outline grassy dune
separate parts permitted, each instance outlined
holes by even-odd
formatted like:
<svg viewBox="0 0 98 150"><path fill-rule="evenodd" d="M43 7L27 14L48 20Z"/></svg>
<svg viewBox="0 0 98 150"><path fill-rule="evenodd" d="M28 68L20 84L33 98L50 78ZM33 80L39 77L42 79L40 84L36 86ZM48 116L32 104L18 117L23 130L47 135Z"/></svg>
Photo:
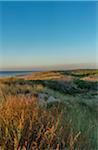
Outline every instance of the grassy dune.
<svg viewBox="0 0 98 150"><path fill-rule="evenodd" d="M28 75L24 77L16 77L0 79L0 149L3 150L64 150L98 150L98 144L97 140L98 136L97 132L98 130L98 80L98 70L73 70L71 71L54 71L35 73L31 75Z"/></svg>

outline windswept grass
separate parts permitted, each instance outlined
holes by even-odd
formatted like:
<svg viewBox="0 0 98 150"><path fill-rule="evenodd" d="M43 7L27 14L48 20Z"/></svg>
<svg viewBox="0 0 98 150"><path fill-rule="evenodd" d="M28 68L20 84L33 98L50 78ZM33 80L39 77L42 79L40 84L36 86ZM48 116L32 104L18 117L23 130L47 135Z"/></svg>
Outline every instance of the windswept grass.
<svg viewBox="0 0 98 150"><path fill-rule="evenodd" d="M0 82L0 150L98 150L98 145L97 141L98 137L97 130L98 132L98 107L97 92L98 82L84 81L76 77L71 80L66 81L63 79L59 79L46 80L46 78L41 80L37 80L13 78L2 80ZM51 101L49 102L45 101L45 105L40 105L39 100L39 94L45 94L48 100L50 97L60 100L58 101ZM51 72L51 76L55 74L56 72L52 73ZM49 72L45 74L49 77Z"/></svg>
<svg viewBox="0 0 98 150"><path fill-rule="evenodd" d="M96 113L93 112L88 105L79 102L73 103L75 102L68 100L70 101L63 102L65 101L59 102L49 103L46 107L38 105L38 99L34 97L32 97L32 99L22 96L21 98L16 96L6 96L6 100L3 101L0 107L0 145L2 149L3 150L9 150L26 149L30 150L39 149L45 149L52 150L56 149L60 150L65 148L70 150L79 149L92 150L97 150L97 133L96 135L97 127L97 120Z"/></svg>
<svg viewBox="0 0 98 150"><path fill-rule="evenodd" d="M76 133L73 133L71 125L71 122L68 123L64 120L60 118L62 118L64 114L61 110L62 104L58 104L57 106L52 107L49 109L47 109L39 107L35 98L29 99L25 99L25 96L20 99L16 97L9 96L2 104L0 107L0 145L2 149L14 150L15 149L27 149L31 150L36 149L62 149L66 147L66 146L70 148L71 149L73 149L78 140L79 135L80 137L80 132Z"/></svg>

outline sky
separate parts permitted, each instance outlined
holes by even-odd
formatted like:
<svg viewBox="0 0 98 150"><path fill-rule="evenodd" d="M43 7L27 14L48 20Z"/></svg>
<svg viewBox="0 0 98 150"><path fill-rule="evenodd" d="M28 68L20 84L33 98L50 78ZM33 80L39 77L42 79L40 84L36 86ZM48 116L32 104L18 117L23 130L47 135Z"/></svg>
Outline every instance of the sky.
<svg viewBox="0 0 98 150"><path fill-rule="evenodd" d="M52 66L82 64L89 64L89 65L97 63L97 48L96 44L97 36L97 29L96 25L98 24L96 19L98 3L93 1L94 2L88 2L84 1L80 2L56 2L58 1L52 2L47 1L27 2L19 2L21 1L13 2L0 2L0 69L4 69L27 68L32 68Z"/></svg>

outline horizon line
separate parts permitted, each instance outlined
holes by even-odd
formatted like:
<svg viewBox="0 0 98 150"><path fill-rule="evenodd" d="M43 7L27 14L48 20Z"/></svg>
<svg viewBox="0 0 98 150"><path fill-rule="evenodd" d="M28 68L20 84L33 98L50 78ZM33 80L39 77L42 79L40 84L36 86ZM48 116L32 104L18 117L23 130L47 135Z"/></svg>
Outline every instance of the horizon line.
<svg viewBox="0 0 98 150"><path fill-rule="evenodd" d="M29 66L21 67L23 66L19 67L18 66L16 67L4 67L0 68L0 71L27 71L25 70L30 71L32 70L33 72L33 70L37 71L41 70L40 71L44 70L42 71L47 70L60 70L67 69L65 70L69 69L67 70L72 69L98 69L98 64L96 63L80 63L76 64L64 64L52 65L48 65L44 66L46 65L40 66Z"/></svg>

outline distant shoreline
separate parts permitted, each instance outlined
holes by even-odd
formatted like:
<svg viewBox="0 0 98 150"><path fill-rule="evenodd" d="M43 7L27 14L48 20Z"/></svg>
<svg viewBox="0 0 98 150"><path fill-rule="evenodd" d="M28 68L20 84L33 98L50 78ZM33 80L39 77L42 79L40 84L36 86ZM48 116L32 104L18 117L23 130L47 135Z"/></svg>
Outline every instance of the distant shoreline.
<svg viewBox="0 0 98 150"><path fill-rule="evenodd" d="M0 78L9 77L15 77L24 76L34 73L36 71L0 71Z"/></svg>
<svg viewBox="0 0 98 150"><path fill-rule="evenodd" d="M98 70L98 69L84 69L80 68L82 69L62 69L48 70L41 70L37 71L39 70L35 71L19 71L21 70L17 71L0 71L0 79L5 78L18 77L24 77L34 74L32 73L45 72L50 72L54 71L52 72L58 71L56 72L61 71L69 71L82 70L80 71L85 70Z"/></svg>

